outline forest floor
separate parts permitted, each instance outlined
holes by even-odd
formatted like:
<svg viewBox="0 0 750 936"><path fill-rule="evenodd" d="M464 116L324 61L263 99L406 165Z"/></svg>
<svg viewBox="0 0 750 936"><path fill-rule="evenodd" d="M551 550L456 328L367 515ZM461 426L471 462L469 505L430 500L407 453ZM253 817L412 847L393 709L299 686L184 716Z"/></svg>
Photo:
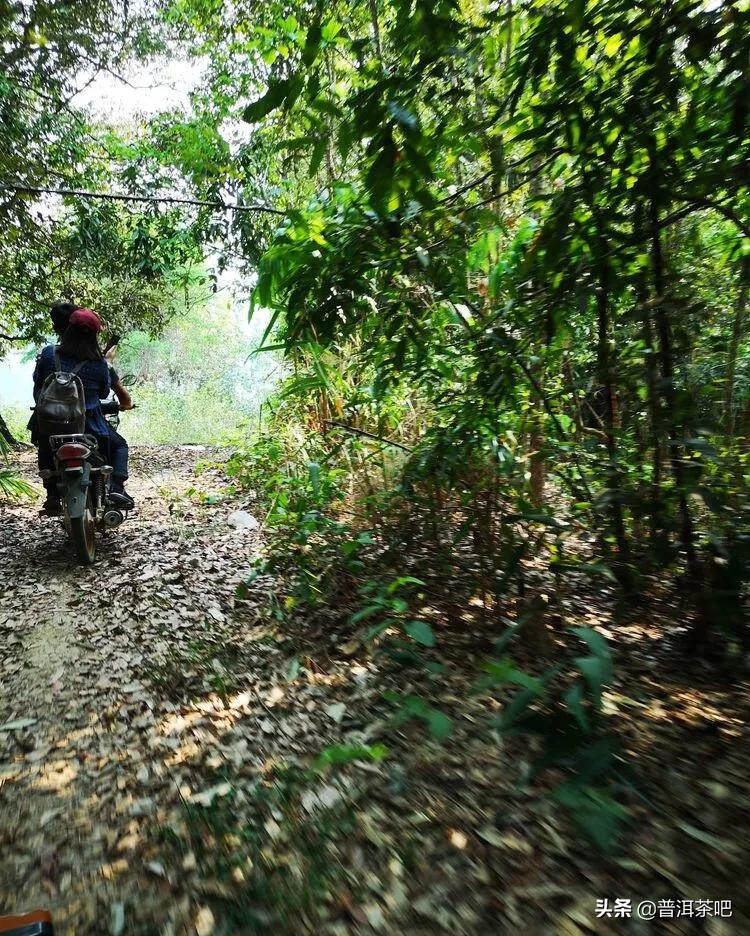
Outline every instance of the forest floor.
<svg viewBox="0 0 750 936"><path fill-rule="evenodd" d="M251 932L345 934L536 934L552 936L749 933L750 795L748 745L749 685L673 658L656 611L634 611L617 630L617 682L606 701L639 782L622 852L604 861L539 792L518 790L519 766L530 756L523 740L489 742L484 722L497 703L486 696L466 695L474 660L470 630L443 651L449 668L438 687L382 666L346 635L315 628L292 633L261 612L268 586L261 578L238 598L237 591L262 546L261 530L241 525L255 506L248 494L233 493L220 467L225 453L193 447L135 449L130 489L139 507L130 521L105 540L94 568L75 565L58 522L39 518L37 503L1 508L0 565L7 577L0 596L0 913L45 905L53 911L59 936L218 936ZM417 724L394 725L381 694L389 687L435 694L455 726L446 743L429 740ZM692 916L669 917L666 903L656 920L596 918L596 900L695 900ZM589 623L614 638L611 601L580 594L566 604L566 623ZM732 918L700 912L699 900L733 900ZM344 747L369 746L371 756L351 759ZM26 474L33 480L32 455L21 457Z"/></svg>

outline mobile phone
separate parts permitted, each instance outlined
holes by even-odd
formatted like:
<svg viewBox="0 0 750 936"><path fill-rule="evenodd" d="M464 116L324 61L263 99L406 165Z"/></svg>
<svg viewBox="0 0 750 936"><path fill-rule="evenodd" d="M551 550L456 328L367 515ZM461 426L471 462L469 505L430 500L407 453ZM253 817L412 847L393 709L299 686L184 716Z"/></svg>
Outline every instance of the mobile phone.
<svg viewBox="0 0 750 936"><path fill-rule="evenodd" d="M106 355L108 351L119 343L122 337L119 333L114 333L110 338L103 352L104 355Z"/></svg>

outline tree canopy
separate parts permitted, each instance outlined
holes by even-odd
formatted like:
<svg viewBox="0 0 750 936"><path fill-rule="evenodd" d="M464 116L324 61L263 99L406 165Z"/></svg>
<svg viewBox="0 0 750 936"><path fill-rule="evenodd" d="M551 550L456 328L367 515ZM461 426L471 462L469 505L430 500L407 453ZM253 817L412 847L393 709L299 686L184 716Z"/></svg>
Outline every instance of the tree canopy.
<svg viewBox="0 0 750 936"><path fill-rule="evenodd" d="M3 342L36 342L49 332L48 311L53 301L70 300L98 307L116 331L134 323L157 329L165 319L169 296L184 286L190 265L201 262L202 251L180 212L152 203L124 209L121 203L44 193L79 189L143 193L145 185L130 155L129 141L76 102L78 97L100 73L116 73L121 64L159 51L163 41L153 30L153 11L143 4L135 14L127 2L97 2L5 4L0 9L0 118L3 130L0 142L0 290Z"/></svg>
<svg viewBox="0 0 750 936"><path fill-rule="evenodd" d="M747 421L745 312L750 241L747 163L747 8L740 4L587 2L462 4L440 0L244 9L183 0L166 8L169 25L211 59L192 120L157 132L178 143L161 151L205 197L229 190L239 199L257 198L284 210L285 219L236 216L225 235L259 272L254 301L274 309L275 339L330 393L320 356L330 352L328 368L354 357L362 375L339 401L349 420L394 429L402 415L386 403L398 386L427 404L416 466L451 478L473 457L517 466L513 482L520 502L540 507L544 474L552 474L582 512L594 516L607 560L623 586L630 589L648 528L647 552L676 549L695 589L707 573L700 548L723 541L728 506L745 457L734 438Z"/></svg>

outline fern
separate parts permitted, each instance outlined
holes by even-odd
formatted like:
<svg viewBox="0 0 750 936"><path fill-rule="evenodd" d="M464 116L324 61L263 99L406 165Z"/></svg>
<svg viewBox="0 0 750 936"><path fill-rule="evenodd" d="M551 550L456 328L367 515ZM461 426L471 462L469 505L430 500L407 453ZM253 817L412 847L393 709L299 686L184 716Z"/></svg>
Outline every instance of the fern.
<svg viewBox="0 0 750 936"><path fill-rule="evenodd" d="M17 499L23 497L32 497L36 495L37 491L32 485L17 476L11 468L0 468L0 500ZM0 435L0 453L7 463L10 448L6 439Z"/></svg>
<svg viewBox="0 0 750 936"><path fill-rule="evenodd" d="M0 499L16 499L22 497L32 497L37 493L35 488L30 484L17 476L11 469L5 468L0 469Z"/></svg>

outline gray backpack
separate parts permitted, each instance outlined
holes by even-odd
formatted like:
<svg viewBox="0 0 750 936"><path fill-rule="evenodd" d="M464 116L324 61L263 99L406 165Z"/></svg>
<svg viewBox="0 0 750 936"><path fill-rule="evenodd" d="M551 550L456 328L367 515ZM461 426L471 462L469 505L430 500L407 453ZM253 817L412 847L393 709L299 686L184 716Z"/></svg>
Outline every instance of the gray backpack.
<svg viewBox="0 0 750 936"><path fill-rule="evenodd" d="M69 372L63 371L59 354L59 346L54 348L54 372L45 379L36 407L39 436L44 439L54 435L80 434L84 432L86 415L84 390L78 372L85 362L81 361Z"/></svg>

